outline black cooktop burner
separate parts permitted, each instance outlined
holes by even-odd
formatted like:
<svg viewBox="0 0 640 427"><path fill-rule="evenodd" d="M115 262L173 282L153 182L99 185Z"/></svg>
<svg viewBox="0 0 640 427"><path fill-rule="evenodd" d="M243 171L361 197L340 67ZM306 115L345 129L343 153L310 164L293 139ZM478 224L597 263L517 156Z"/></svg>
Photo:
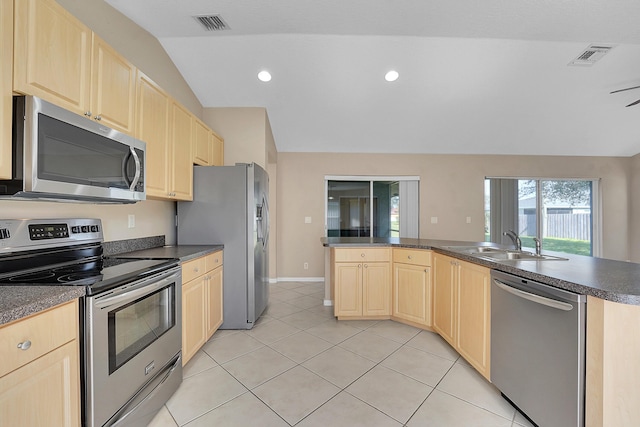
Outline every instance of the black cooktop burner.
<svg viewBox="0 0 640 427"><path fill-rule="evenodd" d="M94 294L149 275L177 264L177 260L156 260L148 259L112 258L111 257L86 260L78 260L77 262L61 266L28 271L18 272L0 277L0 285L50 285L87 286L87 294Z"/></svg>

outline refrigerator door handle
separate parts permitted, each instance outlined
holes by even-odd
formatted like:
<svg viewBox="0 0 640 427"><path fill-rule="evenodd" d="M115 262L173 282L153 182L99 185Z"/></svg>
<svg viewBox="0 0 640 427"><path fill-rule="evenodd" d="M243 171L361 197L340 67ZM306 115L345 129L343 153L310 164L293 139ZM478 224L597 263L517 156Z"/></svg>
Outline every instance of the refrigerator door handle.
<svg viewBox="0 0 640 427"><path fill-rule="evenodd" d="M261 241L263 245L263 249L267 247L269 236L269 214L267 200L265 195L263 193L262 200L262 204L257 205L256 212L256 219L260 224L257 230L258 232L258 241Z"/></svg>

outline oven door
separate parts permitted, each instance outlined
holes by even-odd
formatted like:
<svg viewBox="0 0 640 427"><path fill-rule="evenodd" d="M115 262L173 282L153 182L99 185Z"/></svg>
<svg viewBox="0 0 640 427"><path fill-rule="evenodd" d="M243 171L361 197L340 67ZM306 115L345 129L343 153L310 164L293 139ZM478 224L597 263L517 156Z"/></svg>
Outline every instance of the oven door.
<svg viewBox="0 0 640 427"><path fill-rule="evenodd" d="M175 389L181 381L181 272L179 266L101 294L85 297L85 418L87 426L101 426L138 418L133 412L139 407L150 408L148 400L155 396L164 396L164 400L157 406L158 410L174 390L159 392L158 387L169 384ZM175 378L167 382L170 375ZM128 425L123 422L117 425Z"/></svg>

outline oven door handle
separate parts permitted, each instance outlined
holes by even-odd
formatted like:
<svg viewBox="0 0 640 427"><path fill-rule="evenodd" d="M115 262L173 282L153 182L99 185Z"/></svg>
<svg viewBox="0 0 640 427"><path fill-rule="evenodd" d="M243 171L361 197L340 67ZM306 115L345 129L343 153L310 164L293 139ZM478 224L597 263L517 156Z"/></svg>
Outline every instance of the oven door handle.
<svg viewBox="0 0 640 427"><path fill-rule="evenodd" d="M133 289L125 291L124 293L108 296L101 298L97 298L94 303L95 307L102 309L109 308L115 305L120 305L131 301L165 287L170 284L175 282L180 275L172 274L171 276L160 279L153 278L147 279L137 287Z"/></svg>

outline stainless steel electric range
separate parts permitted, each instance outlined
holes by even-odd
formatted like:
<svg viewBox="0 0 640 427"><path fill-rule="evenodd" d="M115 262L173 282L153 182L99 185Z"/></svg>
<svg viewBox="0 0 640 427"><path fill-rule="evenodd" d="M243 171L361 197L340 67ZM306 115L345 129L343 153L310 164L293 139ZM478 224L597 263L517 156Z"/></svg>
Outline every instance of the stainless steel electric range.
<svg viewBox="0 0 640 427"><path fill-rule="evenodd" d="M182 380L181 341L181 271L177 260L165 260L104 257L102 225L100 219L54 219L0 220L0 285L19 285L84 286L86 295L80 305L82 366L83 426L138 426L147 424L178 387Z"/></svg>

